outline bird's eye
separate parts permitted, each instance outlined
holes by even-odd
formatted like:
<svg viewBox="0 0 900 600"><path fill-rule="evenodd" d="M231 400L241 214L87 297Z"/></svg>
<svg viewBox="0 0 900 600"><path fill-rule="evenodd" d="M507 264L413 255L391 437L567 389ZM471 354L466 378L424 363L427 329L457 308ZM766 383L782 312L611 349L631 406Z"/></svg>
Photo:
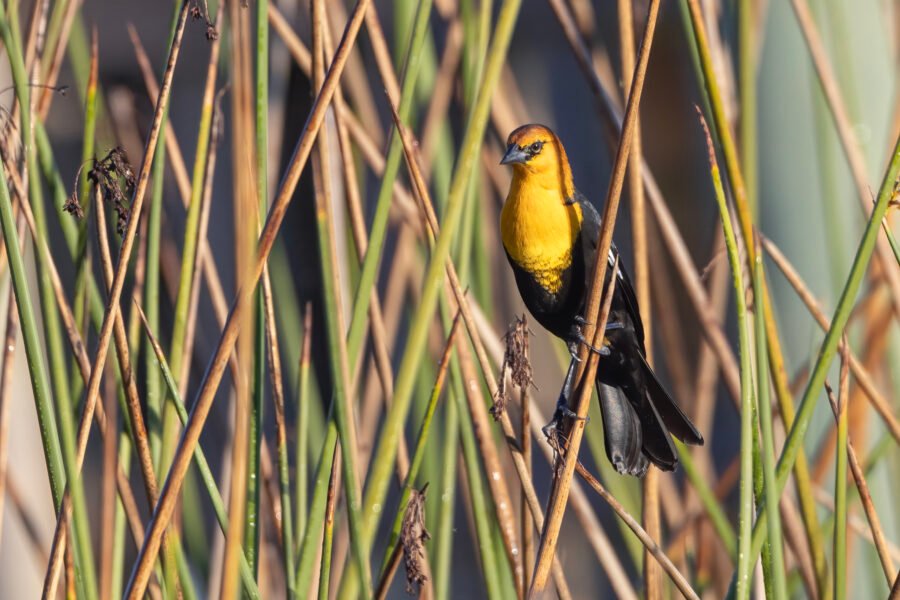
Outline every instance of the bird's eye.
<svg viewBox="0 0 900 600"><path fill-rule="evenodd" d="M540 152L542 148L543 144L543 142L542 141L538 141L531 144L528 149L531 154L536 154Z"/></svg>

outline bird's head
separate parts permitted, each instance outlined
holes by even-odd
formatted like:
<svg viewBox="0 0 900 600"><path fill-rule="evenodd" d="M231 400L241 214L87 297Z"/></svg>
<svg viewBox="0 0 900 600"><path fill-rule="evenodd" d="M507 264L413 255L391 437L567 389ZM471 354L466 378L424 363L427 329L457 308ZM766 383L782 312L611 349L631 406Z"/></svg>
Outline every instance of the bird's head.
<svg viewBox="0 0 900 600"><path fill-rule="evenodd" d="M507 148L501 164L512 166L515 178L525 178L530 182L550 189L559 188L567 198L574 193L571 171L565 150L560 140L550 128L537 124L528 124L519 127L509 134L507 141Z"/></svg>

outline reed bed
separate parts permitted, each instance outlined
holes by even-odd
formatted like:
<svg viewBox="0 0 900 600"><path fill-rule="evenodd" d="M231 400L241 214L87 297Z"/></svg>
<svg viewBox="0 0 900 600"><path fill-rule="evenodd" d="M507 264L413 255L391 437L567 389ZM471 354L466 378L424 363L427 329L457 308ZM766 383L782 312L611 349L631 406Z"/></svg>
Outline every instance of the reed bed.
<svg viewBox="0 0 900 600"><path fill-rule="evenodd" d="M900 202L900 105L898 98L900 4L862 2L853 17L841 3L712 1L328 0L258 2L189 0L135 6L73 0L0 3L3 76L0 151L0 297L5 297L0 404L0 596L46 598L373 597L599 598L900 597L900 512L896 507L900 435L900 260L895 221ZM511 176L498 164L510 129L539 120L556 129L568 148L577 184L603 215L600 257L617 240L623 266L633 273L652 364L706 439L703 447L678 446L679 470L638 479L618 475L607 461L592 382L601 357L583 348L572 408L580 417L550 439L541 433L569 360L563 345L544 333L525 313L500 244L498 217ZM615 278L604 289L605 259L593 269L585 335L601 345Z"/></svg>

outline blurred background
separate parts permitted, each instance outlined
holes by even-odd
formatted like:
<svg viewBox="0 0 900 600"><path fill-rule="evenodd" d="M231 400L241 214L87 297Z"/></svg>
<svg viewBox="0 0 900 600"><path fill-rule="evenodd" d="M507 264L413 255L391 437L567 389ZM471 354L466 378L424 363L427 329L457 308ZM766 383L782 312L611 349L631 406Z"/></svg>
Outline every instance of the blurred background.
<svg viewBox="0 0 900 600"><path fill-rule="evenodd" d="M341 78L341 115L329 110L323 126L331 146L303 169L270 256L271 306L243 325L236 361L250 379L241 383L227 370L199 441L230 515L233 466L248 467L244 544L262 597L308 596L320 588L322 506L314 502L328 487L329 414L335 393L348 395L363 516L372 538L369 560L376 585L402 495L395 475L370 514L379 453L398 443L386 426L395 384L409 395L400 455L415 453L455 303L441 288L440 310L425 315L424 352L411 352L430 255L416 191L394 129L389 101L406 85L418 11L429 10L410 97L400 107L441 222L456 185L465 204L450 255L484 324L491 361L509 324L525 311L500 243L498 219L510 176L498 163L510 130L526 121L548 124L563 140L577 186L602 213L619 136L610 127L623 104L623 28L631 26L637 50L648 18L648 1L534 0L522 3L495 88L484 84L506 2L468 0L374 0ZM736 565L695 483L704 481L733 535L738 528L740 416L707 329L722 328L736 364L739 322L698 108L713 122L696 31L701 16L727 124L735 138L755 227L787 257L829 319L836 308L868 218L810 52L809 21L842 101L871 204L878 193L900 125L897 96L900 5L891 0L773 2L744 0L661 1L640 107L640 147L655 190L646 192L646 250L650 305L640 307L651 327L655 368L707 441L688 453L692 470L660 475L662 526L657 542L702 598L724 596ZM134 306L144 308L190 410L221 337L223 310L231 306L260 228L259 203L272 207L313 104L311 8L299 0L242 4L192 3L172 81L168 111L120 302L132 350L136 388L159 480L180 428L173 413L169 432L162 401L170 396ZM3 22L18 18L20 55L36 22L50 32L32 53L40 62L30 90L49 145L41 150L39 182L46 224L43 234L92 362L106 294L92 320L87 280L104 281L87 171L117 145L139 173L159 93L146 85L164 74L178 2L8 1ZM515 595L518 583L501 530L485 444L492 445L517 516L522 512L518 480L499 425L479 419L470 403L492 404L490 390L470 358L451 366L412 486L428 485L425 515L429 580L422 593L449 598ZM4 353L0 408L0 598L37 597L44 585L56 520L29 365L21 340ZM129 450L126 396L112 348L99 397L122 437L91 434L82 471L87 524L99 595L120 595L138 554L114 495L115 455L126 470L144 526L151 515L136 455ZM788 590L792 597L845 597L832 588L836 422L822 390L803 445L819 537L812 537L793 478L781 500ZM569 505L557 550L573 598L645 596L642 544L602 499L581 482L581 501ZM900 342L888 263L872 262L848 329L851 347L892 414L897 415ZM900 565L896 441L883 416L872 410L855 372L850 384L849 436L863 465L892 566ZM197 597L218 597L231 577L222 571L227 545L201 477L190 467L175 513L183 555L178 571ZM824 333L767 252L766 274L793 401L799 403ZM45 361L53 365L54 338L65 347L49 396L67 379L71 414L55 413L77 424L85 389L65 333L47 331L46 313L60 310L45 293L39 244L24 227L24 263ZM853 480L849 480L846 580L852 597L884 597L890 588ZM546 423L568 362L563 345L531 321L532 421ZM581 460L638 521L642 520L641 481L615 474L603 453L601 416L593 404ZM330 322L351 335L364 256L372 251L381 332L365 310L358 353L347 352L347 384L335 386L337 355ZM353 597L356 589L343 480L339 481L328 596ZM5 42L0 63L6 162L28 175L9 49ZM626 182L614 236L626 268L635 274L635 190ZM470 177L457 163L474 108L486 89L490 108ZM325 0L325 62L339 43L353 3ZM552 473L540 435L533 440L533 486L543 506L551 489ZM92 39L96 42L96 128L86 132ZM121 239L112 204L105 211L114 267ZM79 187L87 216L79 221L61 209ZM0 314L8 315L13 279L3 262ZM685 281L699 282L712 323L703 320ZM775 458L785 443L783 408L775 403ZM89 589L65 568L58 591ZM384 184L384 156L392 151L397 184ZM273 369L266 323L275 331L280 374ZM509 416L519 431L520 395L516 388L509 404ZM234 448L235 433L249 418L250 444ZM691 273L672 259L674 246L686 251ZM386 230L378 232L380 194L386 196ZM267 98L257 93L259 64L265 65ZM404 597L403 566L388 596ZM284 536L284 512L292 513L293 539ZM73 247L67 229L80 231L83 248ZM320 252L329 243L336 255L330 264ZM302 368L303 343L310 343L308 368ZM837 390L838 359L827 377ZM361 250L360 231L377 241ZM663 594L679 594L664 575ZM760 568L753 589L765 592ZM202 203L192 217L188 201ZM288 538L294 561L284 558ZM212 260L218 284L208 279Z"/></svg>

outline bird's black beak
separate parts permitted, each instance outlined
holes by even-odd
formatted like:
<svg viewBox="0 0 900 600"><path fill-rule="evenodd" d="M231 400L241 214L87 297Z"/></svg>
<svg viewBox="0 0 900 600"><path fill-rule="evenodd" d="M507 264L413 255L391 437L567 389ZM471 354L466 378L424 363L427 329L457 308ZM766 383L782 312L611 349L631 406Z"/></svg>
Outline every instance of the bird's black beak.
<svg viewBox="0 0 900 600"><path fill-rule="evenodd" d="M504 165L520 163L525 163L528 157L524 150L523 150L516 144L510 144L504 156L500 162L501 165Z"/></svg>

